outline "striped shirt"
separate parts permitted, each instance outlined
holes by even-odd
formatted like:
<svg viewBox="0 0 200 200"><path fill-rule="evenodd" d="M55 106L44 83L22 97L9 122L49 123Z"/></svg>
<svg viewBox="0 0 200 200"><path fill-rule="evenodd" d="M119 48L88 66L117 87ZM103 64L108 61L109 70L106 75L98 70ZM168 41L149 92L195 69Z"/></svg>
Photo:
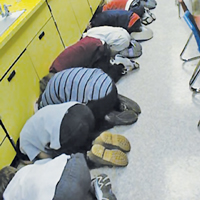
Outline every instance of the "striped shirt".
<svg viewBox="0 0 200 200"><path fill-rule="evenodd" d="M100 69L94 68L87 68L79 67L77 68L73 68L67 69L57 73L52 77L48 83L46 88L42 96L40 104L40 108L50 104L58 104L70 101L77 101L83 103L89 103L87 101L100 99L108 95L112 90L114 82L107 74Z"/></svg>

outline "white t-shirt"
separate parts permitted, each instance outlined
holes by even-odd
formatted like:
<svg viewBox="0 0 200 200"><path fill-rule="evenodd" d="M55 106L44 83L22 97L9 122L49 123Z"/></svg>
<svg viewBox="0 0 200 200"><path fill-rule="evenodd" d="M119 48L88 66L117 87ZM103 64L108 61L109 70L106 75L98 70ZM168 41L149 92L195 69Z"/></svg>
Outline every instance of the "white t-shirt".
<svg viewBox="0 0 200 200"><path fill-rule="evenodd" d="M88 37L93 37L104 41L109 45L111 50L119 52L129 47L131 39L130 34L125 29L120 27L104 26L100 26L98 27L94 27L90 29L85 33L84 32L83 37L90 36Z"/></svg>
<svg viewBox="0 0 200 200"><path fill-rule="evenodd" d="M15 175L11 181L6 188L3 195L4 200L52 200L54 196L55 192L56 186L60 179L67 161L67 160L71 157L64 154L61 155L53 159L45 159L38 161L37 160L34 164L28 165L20 169Z"/></svg>
<svg viewBox="0 0 200 200"><path fill-rule="evenodd" d="M50 148L58 150L57 149L61 148L59 139L60 135L60 128L61 122L64 116L67 112L69 108L76 104L78 104L79 103L74 101L72 102L68 102L60 104L49 105L43 108L38 111L29 119L27 121L20 133L20 148L21 152L27 155L31 161L38 155L41 151L46 152L45 147L49 142L50 144Z"/></svg>

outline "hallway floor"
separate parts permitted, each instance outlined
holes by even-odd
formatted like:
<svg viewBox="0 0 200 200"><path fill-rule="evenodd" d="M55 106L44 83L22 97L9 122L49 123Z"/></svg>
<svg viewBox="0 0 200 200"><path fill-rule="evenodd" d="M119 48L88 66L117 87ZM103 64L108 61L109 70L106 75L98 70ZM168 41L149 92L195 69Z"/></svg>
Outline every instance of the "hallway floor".
<svg viewBox="0 0 200 200"><path fill-rule="evenodd" d="M198 60L191 61L184 64L181 60L179 56L191 32L184 19L178 17L178 8L175 4L175 0L167 1L157 0L158 5L152 12L156 17L156 21L147 26L153 31L154 35L151 40L142 42L143 54L136 60L140 65L140 69L132 72L121 79L117 85L119 93L132 99L140 105L142 112L139 116L138 120L135 124L128 126L119 126L109 130L113 133L118 133L127 137L131 144L131 150L128 154L129 164L126 168L108 167L104 167L91 170L92 176L96 176L101 173L107 173L111 180L113 190L118 200L199 200L200 196L200 130L197 126L200 116L200 94L194 95L189 88L189 81L194 70ZM193 37L185 55L187 57L191 55L198 55L197 46ZM194 84L200 86L199 80ZM181 8L181 16L184 15Z"/></svg>

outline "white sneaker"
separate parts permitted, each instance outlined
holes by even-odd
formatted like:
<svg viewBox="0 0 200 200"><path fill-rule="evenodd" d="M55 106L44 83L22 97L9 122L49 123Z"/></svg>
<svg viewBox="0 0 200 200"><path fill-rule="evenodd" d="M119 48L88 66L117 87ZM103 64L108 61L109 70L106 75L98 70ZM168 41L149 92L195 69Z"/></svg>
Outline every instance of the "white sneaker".
<svg viewBox="0 0 200 200"><path fill-rule="evenodd" d="M111 182L109 177L105 174L101 174L99 175L95 178L93 184L94 182L95 193L97 200L117 200L117 199L113 192L112 191L111 186Z"/></svg>
<svg viewBox="0 0 200 200"><path fill-rule="evenodd" d="M113 64L122 64L124 67L124 72L123 70L122 74L127 74L129 72L135 70L133 69L137 69L139 68L139 64L138 63L134 61L129 59L129 58L124 57L120 54L117 54L113 60L110 62Z"/></svg>

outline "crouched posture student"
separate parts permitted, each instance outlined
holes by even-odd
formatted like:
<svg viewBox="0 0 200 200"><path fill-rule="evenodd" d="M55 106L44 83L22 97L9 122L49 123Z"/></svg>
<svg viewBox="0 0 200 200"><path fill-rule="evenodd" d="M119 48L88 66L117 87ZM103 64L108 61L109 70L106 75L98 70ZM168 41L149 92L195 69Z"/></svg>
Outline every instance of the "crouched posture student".
<svg viewBox="0 0 200 200"><path fill-rule="evenodd" d="M141 20L139 16L131 11L123 10L109 10L102 12L95 15L92 19L90 23L91 27L106 26L121 27L125 29L130 33L132 32L136 32L140 31L141 25Z"/></svg>
<svg viewBox="0 0 200 200"><path fill-rule="evenodd" d="M89 36L90 37L98 38L99 39L106 42L109 46L111 51L112 58L113 57L117 54L119 54L123 57L134 58L141 56L142 52L142 47L139 42L138 42L131 38L130 34L125 29L120 27L106 26L100 26L98 27L94 27L89 29L87 32L83 33L83 37ZM125 64L125 69L127 69L127 67Z"/></svg>
<svg viewBox="0 0 200 200"><path fill-rule="evenodd" d="M124 69L123 65L111 64L110 61L111 57L111 53L110 46L104 41L97 38L86 36L74 44L68 47L56 58L52 64L49 69L50 74L54 73L70 68L80 67L93 68L99 68L101 69L111 77L116 83L123 74L124 70Z"/></svg>
<svg viewBox="0 0 200 200"><path fill-rule="evenodd" d="M63 70L69 68L83 66L81 67L96 68L94 67L99 68L109 64L110 56L110 49L108 45L104 42L99 39L92 37L85 37L74 44L68 47L64 50L61 53L54 61L50 67L49 72L55 73Z"/></svg>
<svg viewBox="0 0 200 200"><path fill-rule="evenodd" d="M101 7L98 9L103 11L110 10L116 10L114 9L123 10L128 10L132 11L137 14L141 17L142 17L145 12L144 6L141 4L140 0L112 0L107 3L106 3Z"/></svg>
<svg viewBox="0 0 200 200"><path fill-rule="evenodd" d="M100 69L94 68L86 68L78 67L76 68L72 68L64 70L55 74L50 80L47 85L46 89L40 97L38 102L39 104L39 108L41 108L51 104L60 104L65 102L76 101L86 104L91 110L94 116L97 125L104 121L106 115L111 112L114 108L120 110L120 102L118 98L118 94L116 86L112 79L104 72Z"/></svg>
<svg viewBox="0 0 200 200"><path fill-rule="evenodd" d="M67 102L61 104L49 105L37 111L25 124L20 133L20 149L23 154L27 155L30 160L33 161L46 158L53 158L64 153L68 155L79 152L86 154L87 152L86 160L89 167L94 166L103 166L107 165L112 166L120 166L122 167L127 166L128 162L127 156L124 152L130 152L130 146L129 142L125 137L118 134L114 135L108 132L99 133L94 131L95 120L91 110L85 105L75 102ZM109 158L105 157L105 153L109 154ZM108 140L105 138L110 138L109 143L109 149L108 146ZM102 155L97 154L101 151ZM119 140L119 144L115 142Z"/></svg>
<svg viewBox="0 0 200 200"><path fill-rule="evenodd" d="M78 153L70 156L63 154L53 159L44 159L23 167L18 171L13 167L8 166L3 168L0 172L0 199L3 200L67 200L91 200L100 199L95 197L95 186L99 187L97 181L97 185L92 184L90 173L84 158L83 154ZM104 197L112 200L116 200L115 196L112 192L110 182L105 182L110 184L107 187L103 182L103 186L105 189L103 194L100 188L99 188ZM106 175L105 177L109 180L109 179Z"/></svg>
<svg viewBox="0 0 200 200"><path fill-rule="evenodd" d="M31 161L37 159L50 157L51 158L61 154L61 153L65 153L70 155L72 153L82 152L91 146L88 146L89 141L94 139L93 131L95 124L95 120L91 110L88 107L77 102L69 102L61 104L47 106L42 109L38 111L29 119L27 121L20 133L20 148L21 152L27 155Z"/></svg>

